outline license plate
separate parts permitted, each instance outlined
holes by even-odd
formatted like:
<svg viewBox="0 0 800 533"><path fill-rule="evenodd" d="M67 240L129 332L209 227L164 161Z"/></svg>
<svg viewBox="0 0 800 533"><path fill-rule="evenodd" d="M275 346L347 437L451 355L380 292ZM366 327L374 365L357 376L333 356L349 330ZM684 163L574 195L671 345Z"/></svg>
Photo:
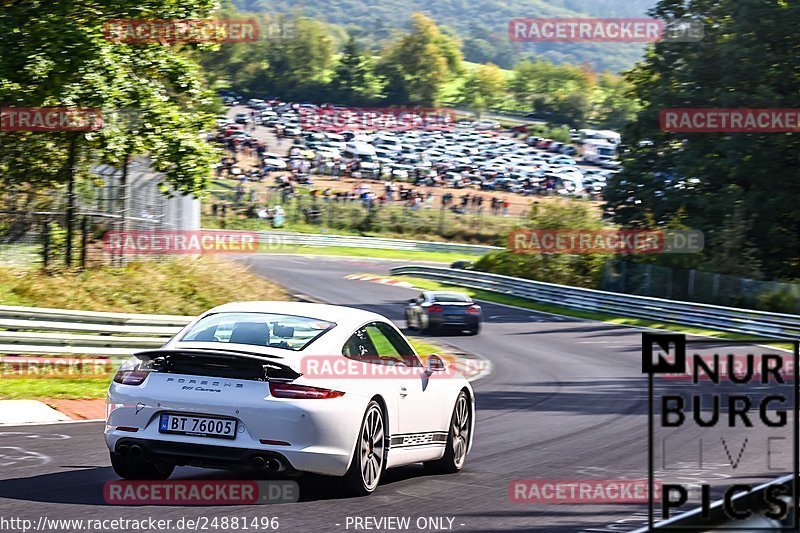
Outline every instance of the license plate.
<svg viewBox="0 0 800 533"><path fill-rule="evenodd" d="M215 438L235 439L237 427L236 420L184 415L167 414L165 413L160 415L159 428L159 432Z"/></svg>

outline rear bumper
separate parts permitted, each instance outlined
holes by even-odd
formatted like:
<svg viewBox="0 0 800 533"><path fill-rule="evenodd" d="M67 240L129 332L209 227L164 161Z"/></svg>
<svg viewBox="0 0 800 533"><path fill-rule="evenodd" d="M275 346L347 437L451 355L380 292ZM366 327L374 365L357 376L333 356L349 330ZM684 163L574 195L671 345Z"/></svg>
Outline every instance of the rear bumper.
<svg viewBox="0 0 800 533"><path fill-rule="evenodd" d="M480 316L466 315L454 317L447 317L440 315L429 315L429 325L436 327L467 327L469 328L478 326L480 322Z"/></svg>
<svg viewBox="0 0 800 533"><path fill-rule="evenodd" d="M167 441L131 438L118 438L112 451L120 454L120 448L136 446L140 446L146 457L157 459L180 465L187 465L211 468L225 468L248 467L255 456L278 460L289 470L295 470L291 462L281 453L256 449L236 448L221 446L201 444L171 442Z"/></svg>
<svg viewBox="0 0 800 533"><path fill-rule="evenodd" d="M177 381L183 379L180 375L151 374L141 387L112 383L109 390L109 413L105 429L105 438L108 449L116 452L121 442L131 439L144 442L148 451L177 464L236 466L244 464L256 454L266 457L277 453L296 470L334 476L343 475L349 467L364 411L369 399L350 392L339 398L322 400L301 400L271 398L267 383L221 379L208 385L187 390L190 376L186 376L187 387ZM190 435L159 432L159 416L164 412L238 420L236 437L230 440ZM208 392L215 382L219 392Z"/></svg>
<svg viewBox="0 0 800 533"><path fill-rule="evenodd" d="M324 442L310 446L262 444L257 440L244 435L237 436L236 441L230 441L181 435L161 434L145 428L138 437L135 433L120 430L111 426L106 426L105 437L109 450L117 452L122 444L139 444L144 449L146 454L179 465L188 465L212 468L231 468L246 467L255 456L280 459L289 469L326 475L339 476L344 475L349 467L352 456L352 445L346 442L348 439L329 438Z"/></svg>

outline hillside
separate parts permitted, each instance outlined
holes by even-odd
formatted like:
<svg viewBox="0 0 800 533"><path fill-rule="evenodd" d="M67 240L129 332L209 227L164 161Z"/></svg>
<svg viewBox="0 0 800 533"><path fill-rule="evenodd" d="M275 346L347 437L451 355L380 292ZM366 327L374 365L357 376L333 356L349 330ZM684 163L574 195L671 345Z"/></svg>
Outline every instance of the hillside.
<svg viewBox="0 0 800 533"><path fill-rule="evenodd" d="M431 3L426 0L397 1L393 0L308 0L301 2L290 0L234 0L234 4L242 11L272 13L300 14L332 23L357 32L366 45L378 46L379 42L390 37L395 29L408 30L411 13L417 12L425 13L462 39L465 59L479 63L492 62L504 68L510 68L517 62L525 58L544 58L557 63L567 62L578 63L587 62L597 70L609 70L615 72L629 68L641 57L643 45L624 43L511 43L507 37L508 21L513 18L550 17L643 17L657 0L443 0Z"/></svg>

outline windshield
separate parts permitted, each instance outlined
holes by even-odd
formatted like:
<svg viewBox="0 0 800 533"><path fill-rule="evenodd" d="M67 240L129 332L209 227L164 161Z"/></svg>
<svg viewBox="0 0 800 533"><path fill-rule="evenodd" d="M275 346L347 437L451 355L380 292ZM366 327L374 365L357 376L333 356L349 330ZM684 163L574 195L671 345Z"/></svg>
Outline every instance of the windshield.
<svg viewBox="0 0 800 533"><path fill-rule="evenodd" d="M446 303L450 302L455 303L470 303L473 301L467 296L462 294L456 293L437 293L433 295L433 301L440 303Z"/></svg>
<svg viewBox="0 0 800 533"><path fill-rule="evenodd" d="M287 349L297 351L302 350L317 338L337 324L313 318L277 314L257 313L219 313L207 316L198 321L180 340L180 342L214 342L251 345Z"/></svg>

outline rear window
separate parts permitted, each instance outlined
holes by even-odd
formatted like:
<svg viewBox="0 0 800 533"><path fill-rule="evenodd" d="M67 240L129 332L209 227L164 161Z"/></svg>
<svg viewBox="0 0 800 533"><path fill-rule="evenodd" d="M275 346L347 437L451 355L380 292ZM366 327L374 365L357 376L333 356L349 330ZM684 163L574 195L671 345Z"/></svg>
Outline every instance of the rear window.
<svg viewBox="0 0 800 533"><path fill-rule="evenodd" d="M433 301L441 303L453 302L462 303L471 303L472 299L466 295L455 293L437 293L433 295Z"/></svg>
<svg viewBox="0 0 800 533"><path fill-rule="evenodd" d="M297 351L302 350L319 337L336 325L335 323L313 318L289 315L260 313L220 313L207 316L200 320L186 333L181 337L180 342L212 342L240 344L287 349Z"/></svg>

